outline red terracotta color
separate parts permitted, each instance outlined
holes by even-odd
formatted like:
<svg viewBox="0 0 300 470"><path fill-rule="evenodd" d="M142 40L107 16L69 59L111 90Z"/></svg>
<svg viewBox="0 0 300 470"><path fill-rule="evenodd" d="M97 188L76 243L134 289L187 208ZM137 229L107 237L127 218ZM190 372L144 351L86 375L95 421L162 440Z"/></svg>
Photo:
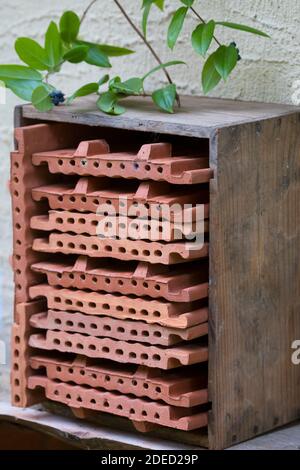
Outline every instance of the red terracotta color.
<svg viewBox="0 0 300 470"><path fill-rule="evenodd" d="M203 323L183 330L181 329L163 327L158 325L150 325L142 321L118 320L113 318L90 315L60 311L49 310L48 312L44 312L33 315L30 320L31 326L35 328L80 333L98 337L107 337L124 341L135 341L155 345L170 346L186 341L193 340L208 334L208 323Z"/></svg>
<svg viewBox="0 0 300 470"><path fill-rule="evenodd" d="M140 298L132 298L123 296L75 290L53 287L44 284L31 287L30 292L31 298L46 297L48 308L57 310L81 312L90 315L106 316L124 320L141 320L151 324L155 323L164 326L183 329L206 322L208 318L208 309L197 302L195 303L174 303L168 302L162 299L158 300L152 300Z"/></svg>
<svg viewBox="0 0 300 470"><path fill-rule="evenodd" d="M32 229L44 231L59 231L64 233L69 232L76 234L82 234L94 236L99 236L105 239L109 239L109 227L114 227L115 235L121 234L124 228L127 235L132 234L131 238L138 240L165 241L167 242L183 240L187 238L191 240L195 233L200 234L208 233L208 221L189 223L184 224L166 221L151 221L141 218L133 218L122 216L115 217L90 213L85 214L68 211L49 211L48 214L39 215L32 218L30 224Z"/></svg>
<svg viewBox="0 0 300 470"><path fill-rule="evenodd" d="M42 300L32 302L17 304L15 306L15 320L12 328L11 347L11 356L12 360L11 369L11 398L13 406L25 407L30 406L40 401L40 394L27 389L27 380L31 372L29 361L31 353L31 348L28 347L28 340L31 332L30 317L45 307L45 304Z"/></svg>
<svg viewBox="0 0 300 470"><path fill-rule="evenodd" d="M102 359L109 359L117 362L143 365L149 367L160 368L165 370L199 363L206 362L208 358L208 349L205 341L194 343L185 343L179 346L174 346L166 348L159 346L152 346L139 343L119 341L107 338L98 338L77 334L48 330L43 334L37 334L30 336L29 345L34 348L79 354L82 354L88 357Z"/></svg>
<svg viewBox="0 0 300 470"><path fill-rule="evenodd" d="M75 263L73 259L61 260L61 257L51 262L42 262L32 265L33 270L47 275L48 284L52 286L59 286L67 288L87 289L95 291L118 292L126 295L131 294L156 298L161 297L174 302L189 302L206 298L208 294L208 263L205 261L201 263L175 266L153 265L143 262L122 262L111 259L96 259L80 256Z"/></svg>
<svg viewBox="0 0 300 470"><path fill-rule="evenodd" d="M33 243L33 249L40 252L85 255L98 258L109 257L127 261L137 260L151 263L174 264L190 261L208 256L208 243L204 243L203 247L190 250L188 243L182 242L177 242L169 243L140 241L125 239L102 239L97 236L71 235L72 234L51 233L49 238L35 239Z"/></svg>
<svg viewBox="0 0 300 470"><path fill-rule="evenodd" d="M130 153L109 153L109 147L105 141L91 141L87 142L82 142L76 150L63 150L52 152L44 152L34 153L32 161L34 165L40 165L47 164L49 169L50 173L60 173L70 175L106 176L114 178L132 178L142 180L147 180L166 181L173 184L195 184L208 182L212 178L213 173L209 166L208 158L206 155L202 156L181 156L183 157L172 156L172 148L170 144L159 143L143 145L138 154Z"/></svg>
<svg viewBox="0 0 300 470"><path fill-rule="evenodd" d="M73 382L79 385L86 385L96 388L101 388L110 391L117 391L123 394L132 394L138 397L145 397L157 401L161 400L171 405L186 408L206 404L208 400L207 381L207 369L198 365L178 370L162 371L158 369L151 369L141 366L119 364L111 361L97 361L81 356L69 359L63 355L52 357L36 356L30 357L30 365L33 370L45 368L47 377L52 380L59 380L65 382Z"/></svg>
<svg viewBox="0 0 300 470"><path fill-rule="evenodd" d="M167 404L156 402L151 402L138 398L133 398L113 392L109 392L95 389L92 388L88 389L81 386L68 384L61 382L57 383L44 376L31 376L29 379L29 387L33 390L40 387L45 388L45 394L48 399L60 402L74 408L94 410L111 413L116 415L123 416L138 422L147 422L154 423L160 426L165 426L188 431L206 427L208 423L208 417L207 412L200 411L199 408L181 408L173 407Z"/></svg>
<svg viewBox="0 0 300 470"><path fill-rule="evenodd" d="M161 214L161 210L159 206L163 204L171 207L175 204L179 204L182 208L184 204L204 204L204 217L207 219L209 215L209 207L208 200L209 198L208 189L200 185L187 186L181 187L162 182L147 181L141 182L134 180L86 177L81 177L77 183L64 183L40 187L32 189L32 196L35 201L47 200L51 209L74 210L81 212L86 212L99 213L99 206L105 204L107 205L106 211L110 214L110 206L118 215L126 197L127 209L131 211L136 204L143 205L143 212L148 209L148 215L155 219L159 218ZM187 221L187 213L191 209L186 209L184 213ZM171 221L175 213L171 212Z"/></svg>

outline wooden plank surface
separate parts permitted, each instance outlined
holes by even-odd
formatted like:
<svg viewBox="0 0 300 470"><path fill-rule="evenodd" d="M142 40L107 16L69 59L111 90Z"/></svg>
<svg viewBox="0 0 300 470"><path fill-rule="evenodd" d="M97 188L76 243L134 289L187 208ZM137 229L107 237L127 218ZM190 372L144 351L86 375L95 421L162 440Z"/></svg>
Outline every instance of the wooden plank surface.
<svg viewBox="0 0 300 470"><path fill-rule="evenodd" d="M158 111L149 98L131 98L124 101L127 111L124 115L118 117L106 115L97 110L95 97L91 96L86 98L81 98L75 101L70 105L57 107L49 112L39 112L30 105L23 106L23 118L82 124L93 126L106 126L116 128L171 134L201 137L209 137L215 129L250 122L268 119L273 117L285 115L294 112L297 108L288 105L270 104L217 99L204 97L182 97L182 107L172 115Z"/></svg>
<svg viewBox="0 0 300 470"><path fill-rule="evenodd" d="M135 449L158 450L164 450L168 451L177 450L199 450L199 448L194 446L187 446L158 439L150 438L146 435L139 435L127 433L119 431L114 431L104 427L98 426L72 419L64 418L50 414L38 407L23 409L15 408L11 407L8 403L0 402L0 422L8 422L23 425L39 432L42 434L58 438L71 445L76 445L78 448L88 450L92 449L103 450L131 450ZM233 447L229 450L299 450L300 446L300 422L295 424L278 430L272 433L261 436L242 444Z"/></svg>
<svg viewBox="0 0 300 470"><path fill-rule="evenodd" d="M215 178L211 183L210 216L210 277L209 398L212 403L210 434L217 448L226 447L300 418L300 367L292 364L292 342L300 338L300 205L300 124L299 113L290 116L221 130L212 145L212 166L216 167Z"/></svg>

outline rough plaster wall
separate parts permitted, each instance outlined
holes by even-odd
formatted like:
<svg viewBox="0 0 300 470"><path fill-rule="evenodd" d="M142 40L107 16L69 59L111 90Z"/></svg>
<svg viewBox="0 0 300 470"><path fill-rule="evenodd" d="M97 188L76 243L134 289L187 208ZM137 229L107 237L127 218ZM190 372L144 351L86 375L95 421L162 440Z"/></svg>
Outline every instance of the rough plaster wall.
<svg viewBox="0 0 300 470"><path fill-rule="evenodd" d="M230 20L253 25L271 34L272 41L228 30L218 31L218 36L227 41L235 39L240 48L243 61L227 85L220 86L212 95L238 99L290 103L292 94L292 86L295 80L300 80L300 0L295 0L196 0L196 7L206 19ZM58 19L64 9L73 9L81 13L90 0L20 0L8 1L0 0L1 13L0 18L0 63L18 63L13 48L13 43L17 36L30 36L37 40L41 41L47 25L51 19ZM19 101L8 93L6 105L0 105L0 147L1 151L0 166L1 183L0 188L0 235L0 338L8 344L9 332L12 315L12 277L7 257L11 252L10 203L6 185L9 175L9 151L12 146L12 127L13 107ZM137 51L137 55L127 58L115 59L113 72L125 77L142 74L154 65L152 57L139 41L111 0L98 0L98 4L91 11L84 27L84 37L91 40L126 46ZM173 7L179 5L179 0L167 0L168 8L164 16L157 11L153 10L149 27L149 38L165 62L172 57L183 59L189 63L189 67L180 66L171 71L181 91L187 94L201 94L199 67L201 60L193 52L188 42L191 29L196 23L192 17L187 23L173 55L165 47L166 18L170 18ZM88 65L70 66L65 67L55 84L68 93L87 81L99 78L102 71ZM140 0L121 0L137 23L140 21ZM8 367L0 366L0 399L8 393ZM159 84L163 76L158 73L149 84L150 88Z"/></svg>

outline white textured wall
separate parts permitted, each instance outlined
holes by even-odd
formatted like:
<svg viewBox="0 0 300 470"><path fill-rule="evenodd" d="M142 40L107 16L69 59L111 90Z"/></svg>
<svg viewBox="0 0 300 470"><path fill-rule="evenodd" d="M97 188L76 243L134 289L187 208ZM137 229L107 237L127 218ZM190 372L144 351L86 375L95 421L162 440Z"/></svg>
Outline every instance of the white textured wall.
<svg viewBox="0 0 300 470"><path fill-rule="evenodd" d="M300 0L196 0L195 5L205 19L230 20L255 26L269 33L273 39L268 40L229 30L220 30L217 35L228 42L235 39L240 48L243 61L226 86L222 84L213 95L240 99L291 103L293 81L300 80ZM18 63L13 47L14 40L19 36L30 36L37 40L41 41L47 25L51 19L58 19L63 10L73 9L80 14L89 1L75 0L0 0L1 13L0 18L0 63ZM9 151L12 145L12 123L13 107L18 101L8 93L6 105L0 105L0 172L1 178L0 197L0 339L8 341L12 310L12 278L7 258L11 250L10 203L6 187L6 182L9 176ZM94 7L86 21L83 34L86 39L126 46L137 51L137 55L114 60L114 73L118 73L124 78L144 73L154 65L152 58L110 0L98 0L98 4ZM195 22L192 17L187 23L173 55L165 47L166 18L170 19L171 7L179 5L178 0L166 0L168 7L164 16L154 9L149 27L149 38L165 61L175 56L188 62L189 68L182 67L174 68L171 72L181 91L185 93L201 94L200 83L200 59L193 52L189 44L189 35ZM55 83L65 92L69 92L87 81L100 76L102 70L86 65L74 66L66 66ZM140 22L140 8L141 0L121 0L137 23ZM8 389L8 368L0 365L0 398ZM148 86L158 85L163 76L158 74Z"/></svg>

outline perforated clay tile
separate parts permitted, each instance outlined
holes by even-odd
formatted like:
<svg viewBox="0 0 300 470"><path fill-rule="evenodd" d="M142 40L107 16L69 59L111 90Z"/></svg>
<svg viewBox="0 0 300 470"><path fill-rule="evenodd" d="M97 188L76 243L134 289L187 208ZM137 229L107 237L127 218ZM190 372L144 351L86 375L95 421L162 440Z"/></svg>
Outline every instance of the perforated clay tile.
<svg viewBox="0 0 300 470"><path fill-rule="evenodd" d="M165 426L188 431L201 428L207 426L208 422L207 412L200 411L196 408L177 408L164 403L155 402L151 402L138 398L133 398L113 392L102 391L92 388L88 389L81 386L55 382L43 376L31 376L28 381L29 388L34 389L38 387L43 387L47 398L64 403L73 408L79 408L101 411L123 416L138 422L145 422L154 423L160 426Z"/></svg>
<svg viewBox="0 0 300 470"><path fill-rule="evenodd" d="M30 224L32 229L44 231L59 231L64 233L69 232L77 234L86 234L106 239L116 235L123 238L126 237L137 240L166 241L191 240L195 237L208 232L209 224L204 220L191 223L174 222L155 220L149 220L141 218L133 218L125 216L115 216L100 215L91 213L85 214L68 211L49 211L48 214L39 215L32 218Z"/></svg>
<svg viewBox="0 0 300 470"><path fill-rule="evenodd" d="M207 368L197 365L178 370L163 371L140 366L121 364L109 361L100 360L96 361L82 356L77 356L73 358L69 358L64 355L57 355L53 357L41 356L32 356L29 362L33 370L45 369L47 377L52 380L59 380L65 382L73 382L79 385L88 385L94 388L102 388L109 391L117 391L123 394L132 394L139 397L146 397L157 401L161 400L174 406L183 407L192 407L208 403L207 378Z"/></svg>
<svg viewBox="0 0 300 470"><path fill-rule="evenodd" d="M144 180L166 181L173 184L195 184L208 182L214 174L210 168L207 155L201 156L181 156L183 157L172 156L172 146L167 143L146 144L142 146L138 154L128 153L109 153L109 145L103 140L81 142L76 150L64 150L52 152L33 153L32 161L34 165L38 165L47 164L49 169L50 173L59 173L71 175L79 175L106 176L114 178L132 178Z"/></svg>
<svg viewBox="0 0 300 470"><path fill-rule="evenodd" d="M35 239L33 243L33 249L38 252L70 254L85 255L98 258L109 257L127 261L137 260L148 262L153 264L160 263L170 265L190 261L208 256L208 243L200 243L199 245L193 242L173 242L169 243L157 242L140 241L125 239L102 239L97 236L71 235L72 234L51 233L49 238Z"/></svg>
<svg viewBox="0 0 300 470"><path fill-rule="evenodd" d="M80 312L90 315L108 316L119 319L140 320L150 323L156 323L163 326L168 326L182 329L202 323L206 322L208 318L208 309L197 302L193 303L174 303L166 301L162 299L157 300L149 299L128 297L103 293L73 290L50 286L44 284L31 287L30 292L31 298L46 297L48 308L53 309Z"/></svg>
<svg viewBox="0 0 300 470"><path fill-rule="evenodd" d="M93 358L108 359L123 363L137 364L166 370L182 366L190 365L198 363L206 362L208 358L207 340L200 341L189 343L184 343L178 346L167 347L147 345L141 343L118 341L108 338L98 338L75 333L70 333L48 330L44 333L31 335L29 339L29 345L34 348L79 354Z"/></svg>
<svg viewBox="0 0 300 470"><path fill-rule="evenodd" d="M82 255L76 259L68 258L61 260L62 256L51 261L36 263L31 266L33 270L47 275L47 280L50 286L59 286L67 288L88 289L95 291L118 292L126 295L131 294L156 298L161 297L174 302L189 302L206 298L208 294L208 264L205 260L196 264L169 266L159 265L153 265L143 262L122 262L112 259L92 259Z"/></svg>
<svg viewBox="0 0 300 470"><path fill-rule="evenodd" d="M30 320L31 326L35 328L79 333L99 337L107 337L124 341L135 341L150 344L168 346L199 338L208 334L208 323L203 323L183 330L172 328L163 327L158 325L150 325L144 322L134 321L127 320L127 321L106 317L97 317L93 315L87 315L79 313L75 313L50 310L48 312L44 312L33 315Z"/></svg>
<svg viewBox="0 0 300 470"><path fill-rule="evenodd" d="M141 207L143 216L151 216L152 220L162 217L162 205L172 208L176 205L182 206L193 204L194 208L186 207L183 212L184 220L188 220L188 214L192 211L191 220L196 220L197 212L194 207L198 204L204 204L204 218L208 219L209 211L209 194L208 189L202 185L184 186L173 185L163 182L146 181L140 182L134 180L86 177L82 177L75 183L63 183L39 187L32 189L32 196L35 201L47 200L51 209L73 210L80 212L103 213L101 206L105 205L104 210L108 215L128 211L129 215L139 216ZM169 214L164 211L163 215L166 220L174 220L174 209Z"/></svg>

